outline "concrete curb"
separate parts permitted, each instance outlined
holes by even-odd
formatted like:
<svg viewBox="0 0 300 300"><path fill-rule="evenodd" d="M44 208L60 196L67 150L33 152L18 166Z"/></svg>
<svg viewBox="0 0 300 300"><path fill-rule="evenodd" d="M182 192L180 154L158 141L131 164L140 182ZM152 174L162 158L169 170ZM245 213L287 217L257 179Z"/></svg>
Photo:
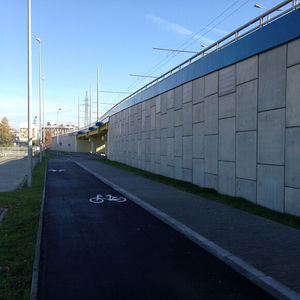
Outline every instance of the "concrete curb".
<svg viewBox="0 0 300 300"><path fill-rule="evenodd" d="M269 276L268 276L242 259L236 256L194 231L182 223L164 213L123 188L122 188L93 171L77 161L71 160L79 166L106 184L119 192L152 214L165 223L191 240L210 253L215 256L255 284L278 299L287 299L300 300L300 294L292 290Z"/></svg>
<svg viewBox="0 0 300 300"><path fill-rule="evenodd" d="M31 283L31 287L30 300L36 300L38 296L38 285L39 271L40 255L41 245L41 241L43 226L44 203L45 197L46 186L47 166L47 162L46 165L44 179L44 187L43 191L41 207L40 211L39 222L37 237L36 244L35 256L33 266L32 279Z"/></svg>

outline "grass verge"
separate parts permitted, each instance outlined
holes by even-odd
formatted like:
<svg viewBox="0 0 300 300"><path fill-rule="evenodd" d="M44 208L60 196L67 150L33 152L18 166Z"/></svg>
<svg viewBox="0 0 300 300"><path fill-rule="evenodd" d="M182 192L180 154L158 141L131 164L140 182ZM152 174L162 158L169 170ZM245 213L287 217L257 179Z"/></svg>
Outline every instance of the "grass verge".
<svg viewBox="0 0 300 300"><path fill-rule="evenodd" d="M26 182L21 189L10 192L0 192L0 207L9 208L4 218L0 223L0 299L12 300L21 299L29 299L31 286L32 270L35 252L36 239L44 182L44 177L46 162L45 158L42 163L37 163L33 171L32 184L32 188L27 188Z"/></svg>
<svg viewBox="0 0 300 300"><path fill-rule="evenodd" d="M225 195L220 194L216 191L212 189L205 188L201 188L198 186L191 183L174 179L160 175L152 173L120 163L115 161L111 161L107 159L99 158L93 158L89 160L93 160L110 165L146 178L163 183L188 192L194 194L231 206L265 218L269 219L300 230L300 217L298 217L284 213L279 213L251 202L239 197L233 197Z"/></svg>

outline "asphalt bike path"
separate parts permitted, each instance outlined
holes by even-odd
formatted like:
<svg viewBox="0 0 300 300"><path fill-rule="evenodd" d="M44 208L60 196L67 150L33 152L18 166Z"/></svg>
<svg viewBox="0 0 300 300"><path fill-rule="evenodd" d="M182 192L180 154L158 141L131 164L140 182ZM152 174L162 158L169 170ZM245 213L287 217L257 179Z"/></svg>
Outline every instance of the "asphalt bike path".
<svg viewBox="0 0 300 300"><path fill-rule="evenodd" d="M219 260L149 213L78 166L73 162L61 159L52 159L48 163L39 277L38 299L272 299L272 297Z"/></svg>

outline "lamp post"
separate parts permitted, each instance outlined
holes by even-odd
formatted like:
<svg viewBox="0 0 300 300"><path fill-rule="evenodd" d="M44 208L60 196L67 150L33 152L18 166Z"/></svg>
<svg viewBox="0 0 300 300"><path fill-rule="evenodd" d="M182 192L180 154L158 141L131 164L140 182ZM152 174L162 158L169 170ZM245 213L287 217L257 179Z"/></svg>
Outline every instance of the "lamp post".
<svg viewBox="0 0 300 300"><path fill-rule="evenodd" d="M43 150L45 149L45 78L42 77L42 81L43 85L42 89L43 97L43 110L42 108L43 113L42 113L43 115L43 119L42 117L43 121ZM45 151L43 151L44 156L45 156Z"/></svg>
<svg viewBox="0 0 300 300"><path fill-rule="evenodd" d="M61 112L61 108L59 108L57 112L57 129L58 127L56 142L57 140L57 153L58 155L58 151L59 139L59 131L58 116L60 110Z"/></svg>
<svg viewBox="0 0 300 300"><path fill-rule="evenodd" d="M28 161L27 180L27 184L28 188L32 188L32 133L31 118L32 110L31 106L32 90L32 75L31 54L31 0L28 0Z"/></svg>
<svg viewBox="0 0 300 300"><path fill-rule="evenodd" d="M267 11L268 11L268 8L262 6L258 4L254 4L254 7L259 9L263 9ZM267 17L268 23L270 20L270 13ZM280 9L275 10L278 11L282 11L282 9L278 8Z"/></svg>
<svg viewBox="0 0 300 300"><path fill-rule="evenodd" d="M41 100L42 96L41 85L42 80L41 67L41 40L38 38L36 38L36 39L39 44L39 137L40 155L40 162L42 162L42 154L43 150L42 137L42 130L41 123L42 125L41 118L42 120L41 105L42 107Z"/></svg>

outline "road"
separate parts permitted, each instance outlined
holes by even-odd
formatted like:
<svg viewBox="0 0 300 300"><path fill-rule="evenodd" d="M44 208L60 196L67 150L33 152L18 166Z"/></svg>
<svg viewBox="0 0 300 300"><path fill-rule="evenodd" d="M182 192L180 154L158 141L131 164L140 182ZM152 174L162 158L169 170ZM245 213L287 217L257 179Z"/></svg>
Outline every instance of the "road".
<svg viewBox="0 0 300 300"><path fill-rule="evenodd" d="M60 159L53 159L48 162L47 179L39 281L39 299L176 299L272 299L270 296L213 256L129 200L122 202L104 200L105 195L110 195L116 199L123 196L106 185L71 161ZM93 203L88 200L101 194L98 199L100 203Z"/></svg>

